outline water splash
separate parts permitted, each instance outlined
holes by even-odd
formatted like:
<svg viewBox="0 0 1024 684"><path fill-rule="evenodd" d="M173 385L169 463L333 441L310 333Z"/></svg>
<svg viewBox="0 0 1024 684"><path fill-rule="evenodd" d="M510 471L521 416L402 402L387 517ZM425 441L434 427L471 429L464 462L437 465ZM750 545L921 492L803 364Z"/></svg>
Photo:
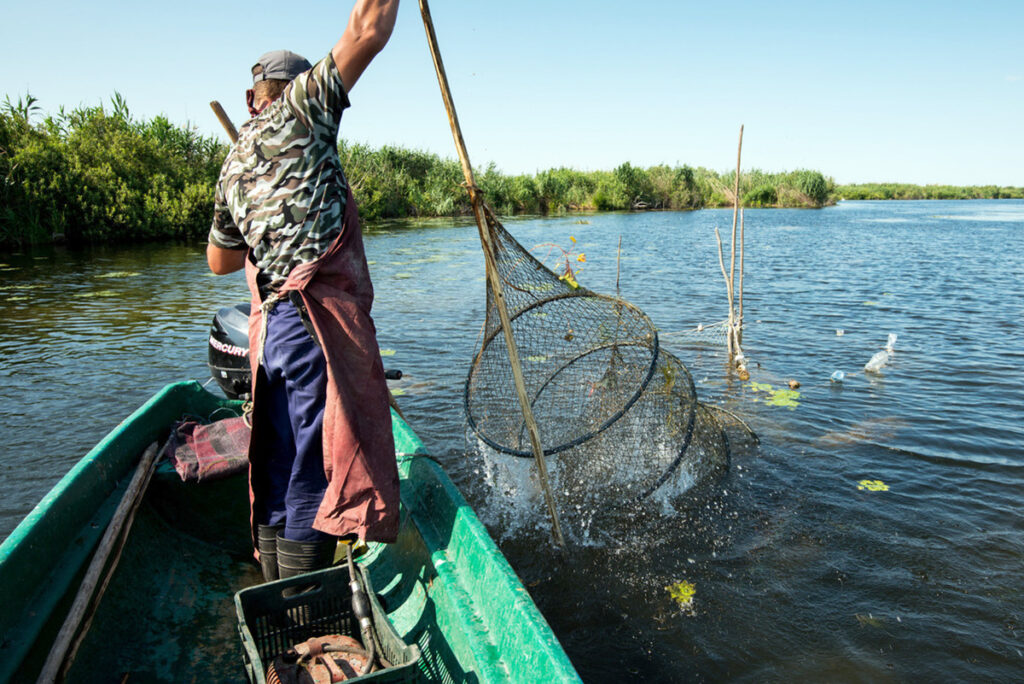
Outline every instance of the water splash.
<svg viewBox="0 0 1024 684"><path fill-rule="evenodd" d="M597 460L568 462L557 456L547 458L549 483L555 498L564 535L572 546L602 547L619 545L619 540L635 533L638 524L677 518L694 507L697 492L716 482L727 469L727 458L722 458L723 449L717 444L708 444L707 435L696 434L692 445L685 451L679 463L650 495L637 499L635 492L652 476L641 469L608 471L604 464ZM467 444L482 491L478 497L477 514L501 542L529 535L546 535L550 529L549 514L534 460L497 451L467 432ZM649 453L649 463L661 464L679 456L676 444L654 444Z"/></svg>

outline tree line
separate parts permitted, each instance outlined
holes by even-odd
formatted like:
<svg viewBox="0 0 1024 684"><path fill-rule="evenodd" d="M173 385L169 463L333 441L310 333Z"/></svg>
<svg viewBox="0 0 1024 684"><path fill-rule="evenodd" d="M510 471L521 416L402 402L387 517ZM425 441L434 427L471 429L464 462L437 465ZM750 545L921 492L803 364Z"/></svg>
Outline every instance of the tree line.
<svg viewBox="0 0 1024 684"><path fill-rule="evenodd" d="M1005 187L993 185L978 186L922 185L895 183L867 183L836 186L837 199L856 200L959 200L982 199L1024 199L1024 187Z"/></svg>
<svg viewBox="0 0 1024 684"><path fill-rule="evenodd" d="M0 245L20 245L64 241L74 244L165 239L203 239L211 220L215 184L228 147L215 138L199 134L194 127L177 125L161 115L148 120L135 120L119 93L108 104L45 114L31 95L0 105ZM566 167L530 174L504 174L493 165L477 172L477 181L493 209L500 214L546 214L567 212L660 209L679 210L733 206L734 172L719 173L702 167L660 165L642 169L627 162L610 171L582 171ZM364 219L456 216L471 213L459 163L432 153L390 146L375 148L342 140L338 150ZM747 207L823 207L839 198L872 199L892 188L891 198L914 198L912 186L878 185L836 186L833 180L812 169L773 173L754 169L741 174L740 198ZM1021 196L1021 188L985 188L988 197ZM950 191L974 191L979 189L954 188Z"/></svg>
<svg viewBox="0 0 1024 684"><path fill-rule="evenodd" d="M720 173L702 167L657 165L646 169L625 163L610 171L583 171L562 167L536 173L512 175L499 172L493 164L474 175L493 211L501 215L653 209L679 210L733 206L734 172ZM361 216L369 219L401 217L462 215L471 212L467 194L461 187L463 176L459 162L430 153L389 146L378 148L342 142L339 147L344 169L359 203ZM834 182L817 171L801 170L779 174L754 170L741 173L740 195L745 206L798 207L820 207L833 202Z"/></svg>
<svg viewBox="0 0 1024 684"><path fill-rule="evenodd" d="M200 135L192 128L175 125L161 115L147 121L134 121L123 98L116 93L109 106L80 107L42 117L38 102L30 95L13 102L7 97L0 111L0 243L9 245L66 241L73 244L197 237L208 230L212 212L213 190L227 148L212 138Z"/></svg>

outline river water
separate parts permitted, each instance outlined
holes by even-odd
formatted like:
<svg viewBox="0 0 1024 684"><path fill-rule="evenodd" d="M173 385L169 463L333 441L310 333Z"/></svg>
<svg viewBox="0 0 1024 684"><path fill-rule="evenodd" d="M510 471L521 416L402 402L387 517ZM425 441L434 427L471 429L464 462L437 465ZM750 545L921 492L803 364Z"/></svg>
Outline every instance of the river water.
<svg viewBox="0 0 1024 684"><path fill-rule="evenodd" d="M728 474L713 487L653 515L638 510L635 525L570 540L570 553L552 549L542 512L511 511L483 483L480 450L466 432L461 391L480 332L484 308L483 263L474 227L464 222L439 221L379 226L365 238L378 298L374 312L386 365L406 373L393 387L410 421L478 510L555 630L585 681L783 680L1015 680L1024 670L1024 522L1019 507L1024 484L1024 349L1022 333L1024 201L848 202L821 210L753 210L746 212L745 349L753 376L745 383L726 373L724 348L669 334L724 319L726 302L713 231L730 232L731 211L613 214L508 221L506 228L527 247L548 241L587 255L580 281L598 292L615 293L617 243L621 235L621 295L646 311L693 375L699 398L743 417L761 441L734 450ZM248 300L242 276L208 276L201 246L152 245L79 251L50 248L0 257L0 414L4 439L0 467L0 537L5 537L51 486L116 423L168 381L205 378L207 325L217 307ZM892 332L899 336L891 359L878 375L861 370ZM792 401L771 402L791 378L801 383ZM682 606L668 589L692 586L692 602ZM842 384L829 381L834 371L846 372Z"/></svg>

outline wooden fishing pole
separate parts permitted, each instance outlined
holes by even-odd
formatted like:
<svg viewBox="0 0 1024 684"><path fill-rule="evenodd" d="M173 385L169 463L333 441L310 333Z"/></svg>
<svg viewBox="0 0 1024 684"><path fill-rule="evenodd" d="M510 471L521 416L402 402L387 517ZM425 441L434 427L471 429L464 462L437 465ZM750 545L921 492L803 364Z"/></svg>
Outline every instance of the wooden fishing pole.
<svg viewBox="0 0 1024 684"><path fill-rule="evenodd" d="M553 539L559 547L565 546L554 498L551 490L539 431L527 393L520 360L504 298L503 287L497 270L494 243L479 188L475 184L474 177L438 46L437 40L427 0L418 0L441 92L465 178L485 257L486 276L501 323L516 390L530 440L546 502L552 521Z"/></svg>

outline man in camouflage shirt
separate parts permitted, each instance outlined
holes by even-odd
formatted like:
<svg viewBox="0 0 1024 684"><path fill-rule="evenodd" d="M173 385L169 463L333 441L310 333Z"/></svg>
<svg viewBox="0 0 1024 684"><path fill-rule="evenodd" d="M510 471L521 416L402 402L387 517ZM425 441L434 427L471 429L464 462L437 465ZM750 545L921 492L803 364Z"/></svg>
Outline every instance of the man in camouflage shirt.
<svg viewBox="0 0 1024 684"><path fill-rule="evenodd" d="M327 56L313 66L296 54L280 50L263 55L253 68L254 88L246 93L252 119L244 124L224 164L216 190L214 218L207 250L209 268L220 275L244 268L254 301L250 321L250 360L253 367L254 422L250 450L250 484L254 538L265 576L268 581L325 566L332 560L338 536L394 541L398 522L398 481L383 372L370 313L373 297L356 210L338 158L337 141L342 111L349 106L348 92L391 35L397 14L398 0L357 0L343 36Z"/></svg>
<svg viewBox="0 0 1024 684"><path fill-rule="evenodd" d="M256 84L267 81L266 73L285 75L301 70L276 101L257 103L265 116L243 125L238 140L224 164L216 189L215 210L209 243L221 249L244 250L252 246L254 263L267 287L276 292L296 265L318 260L341 231L347 188L337 151L337 139L342 111L350 104L331 56L324 58L313 68L306 60L290 52L276 51L263 55L256 67Z"/></svg>

